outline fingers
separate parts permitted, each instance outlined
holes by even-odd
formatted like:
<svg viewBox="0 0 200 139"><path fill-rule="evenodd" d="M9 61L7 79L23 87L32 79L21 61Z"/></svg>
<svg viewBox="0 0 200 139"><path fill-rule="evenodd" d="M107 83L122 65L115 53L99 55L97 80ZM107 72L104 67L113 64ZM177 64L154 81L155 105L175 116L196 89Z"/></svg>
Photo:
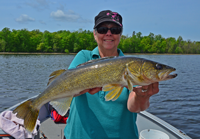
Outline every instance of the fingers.
<svg viewBox="0 0 200 139"><path fill-rule="evenodd" d="M80 94L83 94L90 91L90 89L88 89L81 91Z"/></svg>
<svg viewBox="0 0 200 139"><path fill-rule="evenodd" d="M143 93L148 91L149 87L150 86L142 86L141 91L142 93L143 91Z"/></svg>
<svg viewBox="0 0 200 139"><path fill-rule="evenodd" d="M89 91L91 89L87 89L82 91L78 94L74 95L74 97L80 96L80 95L85 93Z"/></svg>
<svg viewBox="0 0 200 139"><path fill-rule="evenodd" d="M137 86L134 88L134 92L135 91L138 93L143 93L148 91L149 90L149 86Z"/></svg>
<svg viewBox="0 0 200 139"><path fill-rule="evenodd" d="M142 96L151 96L158 93L159 91L159 86L158 88L159 84L158 82L155 83L151 84L147 86L138 86L133 89L133 91L137 94L135 95Z"/></svg>
<svg viewBox="0 0 200 139"><path fill-rule="evenodd" d="M102 87L96 87L98 88L93 88L88 91L88 93L92 94L92 95L102 90Z"/></svg>
<svg viewBox="0 0 200 139"><path fill-rule="evenodd" d="M157 83L153 83L152 86L153 92L158 93L159 91L159 82L155 82Z"/></svg>
<svg viewBox="0 0 200 139"><path fill-rule="evenodd" d="M138 96L147 96L148 95L149 87L150 86L138 86L133 89L133 90L136 94Z"/></svg>
<svg viewBox="0 0 200 139"><path fill-rule="evenodd" d="M74 97L79 96L82 94L84 94L88 92L89 93L93 95L94 94L102 90L102 87L96 87L98 88L93 88L84 90L82 91L78 94L74 95Z"/></svg>

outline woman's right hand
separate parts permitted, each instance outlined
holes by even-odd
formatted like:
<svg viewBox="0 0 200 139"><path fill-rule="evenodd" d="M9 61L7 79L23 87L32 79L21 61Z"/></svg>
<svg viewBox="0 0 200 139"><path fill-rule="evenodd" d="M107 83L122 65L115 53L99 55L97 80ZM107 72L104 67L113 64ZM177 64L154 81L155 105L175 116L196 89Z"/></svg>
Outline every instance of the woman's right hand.
<svg viewBox="0 0 200 139"><path fill-rule="evenodd" d="M82 91L78 94L74 95L74 97L79 96L83 94L88 92L89 93L92 95L93 95L98 92L102 90L102 87L97 87L95 88L87 89Z"/></svg>

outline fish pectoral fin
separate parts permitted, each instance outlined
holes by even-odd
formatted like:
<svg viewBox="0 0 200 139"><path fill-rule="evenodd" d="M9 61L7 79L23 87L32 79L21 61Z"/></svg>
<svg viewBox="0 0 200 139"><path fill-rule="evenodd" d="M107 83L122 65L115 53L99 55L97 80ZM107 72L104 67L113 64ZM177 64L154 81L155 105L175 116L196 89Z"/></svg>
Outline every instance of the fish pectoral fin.
<svg viewBox="0 0 200 139"><path fill-rule="evenodd" d="M112 84L104 86L102 90L105 91L111 91L105 96L105 100L108 101L110 100L115 101L117 98L118 100L118 98L120 95L123 89L124 88L120 85L116 84Z"/></svg>
<svg viewBox="0 0 200 139"><path fill-rule="evenodd" d="M102 89L102 91L110 91L116 88L116 86L120 86L117 84L107 84L109 85L104 85Z"/></svg>
<svg viewBox="0 0 200 139"><path fill-rule="evenodd" d="M119 92L115 95L114 96L112 99L112 101L114 101L118 99L123 89L122 86L119 90Z"/></svg>
<svg viewBox="0 0 200 139"><path fill-rule="evenodd" d="M133 85L131 81L131 80L128 79L127 82L129 91L132 91L133 89Z"/></svg>
<svg viewBox="0 0 200 139"><path fill-rule="evenodd" d="M62 70L58 70L51 73L49 77L50 77L48 82L47 85L48 85L56 78L64 72L67 70L64 69L60 69Z"/></svg>
<svg viewBox="0 0 200 139"><path fill-rule="evenodd" d="M133 87L130 86L136 85L140 85L142 81L141 75L140 72L141 71L133 70L130 71L128 66L130 66L128 65L132 63L131 62L127 64L126 63L126 68L124 74L124 79L127 81L128 87L129 90L132 91Z"/></svg>
<svg viewBox="0 0 200 139"><path fill-rule="evenodd" d="M63 98L52 101L50 103L53 107L54 108L55 108L59 115L60 114L62 116L64 116L67 112L69 108L73 97L66 97L68 98Z"/></svg>

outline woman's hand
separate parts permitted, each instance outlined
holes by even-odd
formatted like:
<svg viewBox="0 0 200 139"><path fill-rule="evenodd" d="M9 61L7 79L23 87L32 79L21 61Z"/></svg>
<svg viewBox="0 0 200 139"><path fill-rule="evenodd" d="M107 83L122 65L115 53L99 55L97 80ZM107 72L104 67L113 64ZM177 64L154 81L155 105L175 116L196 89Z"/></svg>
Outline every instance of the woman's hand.
<svg viewBox="0 0 200 139"><path fill-rule="evenodd" d="M146 110L149 106L150 105L149 100L151 96L158 93L159 91L159 83L157 82L152 84L151 84L147 86L138 86L132 89L134 90L129 94L128 103L127 101L127 106L129 110L129 111L134 112L138 112Z"/></svg>
<svg viewBox="0 0 200 139"><path fill-rule="evenodd" d="M102 90L102 87L98 87L94 88L88 89L82 91L78 94L73 97L79 96L83 94L88 92L89 93L92 95L93 95L98 92Z"/></svg>
<svg viewBox="0 0 200 139"><path fill-rule="evenodd" d="M133 89L133 90L136 94L137 96L144 97L149 97L153 95L158 93L159 91L159 83L157 82L152 84L151 84L147 86L138 86L134 88Z"/></svg>

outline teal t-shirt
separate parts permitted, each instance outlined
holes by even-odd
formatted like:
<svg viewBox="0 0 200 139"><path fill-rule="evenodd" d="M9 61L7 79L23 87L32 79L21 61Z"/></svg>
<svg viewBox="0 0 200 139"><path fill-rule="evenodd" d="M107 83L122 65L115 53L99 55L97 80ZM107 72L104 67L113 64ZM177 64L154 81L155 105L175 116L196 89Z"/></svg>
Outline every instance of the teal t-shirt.
<svg viewBox="0 0 200 139"><path fill-rule="evenodd" d="M73 98L70 108L70 112L66 127L65 126L64 133L66 139L124 139L138 139L138 132L136 124L137 113L130 112L127 108L127 102L129 94L130 93L128 89L124 88L122 93L116 101L105 101L105 95L109 92L100 91L93 95L86 93L77 97ZM77 65L81 64L90 60L100 58L98 47L96 47L93 51L83 50L78 53L73 60L68 69L76 68ZM120 49L118 49L119 56L125 56Z"/></svg>

